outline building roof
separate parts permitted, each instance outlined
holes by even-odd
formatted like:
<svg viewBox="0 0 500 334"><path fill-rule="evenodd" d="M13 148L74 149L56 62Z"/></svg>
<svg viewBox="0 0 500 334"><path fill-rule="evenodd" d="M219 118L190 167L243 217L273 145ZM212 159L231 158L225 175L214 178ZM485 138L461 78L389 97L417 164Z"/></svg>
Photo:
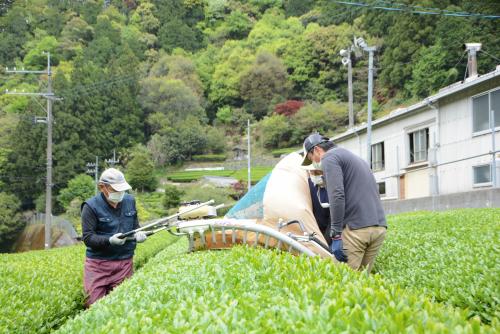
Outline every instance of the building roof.
<svg viewBox="0 0 500 334"><path fill-rule="evenodd" d="M486 74L478 76L474 78L467 78L466 80L455 83L439 90L439 92L424 99L408 107L404 107L398 108L392 111L387 115L372 121L372 128L376 126L380 126L397 118L413 113L413 112L427 107L431 104L443 98L467 89L497 77L500 77L500 65L498 65L495 70ZM334 141L341 141L358 133L367 131L367 123L362 123L330 139Z"/></svg>

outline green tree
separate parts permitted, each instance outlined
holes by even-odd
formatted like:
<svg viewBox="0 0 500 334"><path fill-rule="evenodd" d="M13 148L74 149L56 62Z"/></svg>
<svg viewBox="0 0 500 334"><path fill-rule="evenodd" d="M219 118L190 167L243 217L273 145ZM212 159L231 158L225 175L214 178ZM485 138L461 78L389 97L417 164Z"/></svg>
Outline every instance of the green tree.
<svg viewBox="0 0 500 334"><path fill-rule="evenodd" d="M313 132L326 133L330 133L339 128L343 128L346 124L348 120L348 104L329 101L321 105L317 103L309 103L300 109L295 115L290 118L291 126L293 132L290 140L290 144L298 144L302 143L305 137Z"/></svg>
<svg viewBox="0 0 500 334"><path fill-rule="evenodd" d="M31 67L39 69L44 69L47 65L47 57L43 52L50 52L51 56L51 65L57 65L60 57L58 51L57 53L57 48L59 44L57 40L54 36L45 36L38 42L32 41L28 44L34 44L32 47L28 46L30 50L26 55L24 59L24 64Z"/></svg>
<svg viewBox="0 0 500 334"><path fill-rule="evenodd" d="M259 129L260 131L263 144L266 148L272 148L287 147L292 134L292 130L288 121L286 117L282 115L273 114L264 118L260 123Z"/></svg>
<svg viewBox="0 0 500 334"><path fill-rule="evenodd" d="M300 16L308 12L313 9L315 0L284 0L283 3L284 8L287 16Z"/></svg>
<svg viewBox="0 0 500 334"><path fill-rule="evenodd" d="M220 107L226 105L241 107L242 103L240 89L240 83L242 75L248 71L255 58L251 50L244 47L240 41L227 41L217 55L213 60L214 61L213 68L209 69L211 77L208 94L209 101L215 106L216 110Z"/></svg>
<svg viewBox="0 0 500 334"><path fill-rule="evenodd" d="M157 181L154 172L154 163L152 159L148 153L142 152L136 152L131 161L127 165L127 178L129 183L133 189L139 189L142 191L154 191L157 185Z"/></svg>
<svg viewBox="0 0 500 334"><path fill-rule="evenodd" d="M272 109L276 103L286 100L289 88L287 80L287 72L280 60L270 53L262 53L257 56L255 64L249 70L241 79L241 85L240 87L241 95L245 101L245 108L254 115L256 119L260 119L268 114Z"/></svg>
<svg viewBox="0 0 500 334"><path fill-rule="evenodd" d="M224 152L226 148L226 137L224 131L223 131L219 128L208 126L207 126L205 131L206 135L206 142L207 150L215 154Z"/></svg>
<svg viewBox="0 0 500 334"><path fill-rule="evenodd" d="M180 190L177 186L173 185L166 185L164 194L162 202L165 209L169 210L170 209L174 208L178 208L181 202L181 198L184 194L184 191Z"/></svg>
<svg viewBox="0 0 500 334"><path fill-rule="evenodd" d="M0 31L2 31L2 36L0 39L0 64L11 66L15 58L19 57L23 57L25 52L23 46L29 38L31 32L30 27L26 19L25 19L28 14L27 10L15 4L9 9L5 15L0 16Z"/></svg>
<svg viewBox="0 0 500 334"><path fill-rule="evenodd" d="M224 106L220 108L219 108L216 114L217 121L221 123L222 124L229 124L232 118L233 112L232 108L229 106Z"/></svg>
<svg viewBox="0 0 500 334"><path fill-rule="evenodd" d="M76 56L81 54L83 51L83 47L87 45L93 39L94 30L86 21L79 17L74 17L69 21L67 22L62 31L61 35L60 48L65 59L71 59Z"/></svg>
<svg viewBox="0 0 500 334"><path fill-rule="evenodd" d="M200 99L204 93L204 88L196 71L193 61L186 56L178 54L172 55L162 54L159 59L152 67L149 73L149 77L159 77L164 78L167 80L181 80L185 85L191 89L194 94Z"/></svg>
<svg viewBox="0 0 500 334"><path fill-rule="evenodd" d="M185 50L189 51L193 51L199 48L200 42L199 40L200 36L198 32L187 25L180 19L173 19L162 26L158 32L159 42L161 46L165 51L170 52L175 48L179 47Z"/></svg>
<svg viewBox="0 0 500 334"><path fill-rule="evenodd" d="M164 165L167 161L167 155L164 149L164 140L163 136L157 133L152 136L151 137L147 144L147 148L151 155L154 163L156 167L159 167Z"/></svg>
<svg viewBox="0 0 500 334"><path fill-rule="evenodd" d="M240 39L244 39L252 29L253 24L250 18L244 13L239 10L235 10L225 17L223 21L219 25L212 29L206 29L205 32L209 37L212 43L218 44L222 44L225 40L232 39L236 40Z"/></svg>
<svg viewBox="0 0 500 334"><path fill-rule="evenodd" d="M175 79L167 80L161 77L147 77L142 82L142 88L140 101L144 109L148 112L162 112L171 120L175 122L183 120L190 115L200 119L204 119L204 113L199 99L191 89L185 85L183 81Z"/></svg>
<svg viewBox="0 0 500 334"><path fill-rule="evenodd" d="M21 231L25 224L20 213L20 202L15 196L6 193L0 192L0 251L3 252L9 251L12 243L16 238L19 232Z"/></svg>
<svg viewBox="0 0 500 334"><path fill-rule="evenodd" d="M39 113L38 105L31 101L28 105L27 109L23 111L22 115L9 137L7 146L10 150L7 156L7 161L3 166L4 174L0 174L0 178L9 189L9 193L14 193L21 201L23 208L28 208L32 207L33 200L41 193L44 188L45 171L46 161L45 157L46 147L46 135L43 126L33 124L32 118Z"/></svg>
<svg viewBox="0 0 500 334"><path fill-rule="evenodd" d="M160 25L160 21L153 15L156 10L155 5L149 2L144 1L137 7L133 13L130 18L131 23L139 25L143 31L154 34L156 33Z"/></svg>
<svg viewBox="0 0 500 334"><path fill-rule="evenodd" d="M204 46L204 41L202 32L197 26L198 22L204 21L204 2L196 0L191 1L175 0L164 1L156 0L154 2L156 9L154 14L159 20L161 24L157 34L159 43L162 49L169 52L176 48L181 48L188 51L194 51Z"/></svg>
<svg viewBox="0 0 500 334"><path fill-rule="evenodd" d="M451 68L446 71L446 53L440 43L439 43L432 46L421 48L418 53L418 61L412 71L412 81L408 82L406 86L407 90L411 92L416 97L424 97L430 95L439 89L456 81L458 74L457 69Z"/></svg>
<svg viewBox="0 0 500 334"><path fill-rule="evenodd" d="M76 199L81 203L91 197L95 194L95 185L93 179L88 175L84 174L80 174L75 177L68 182L68 186L61 191L57 197L59 203L66 211L69 207L71 202Z"/></svg>

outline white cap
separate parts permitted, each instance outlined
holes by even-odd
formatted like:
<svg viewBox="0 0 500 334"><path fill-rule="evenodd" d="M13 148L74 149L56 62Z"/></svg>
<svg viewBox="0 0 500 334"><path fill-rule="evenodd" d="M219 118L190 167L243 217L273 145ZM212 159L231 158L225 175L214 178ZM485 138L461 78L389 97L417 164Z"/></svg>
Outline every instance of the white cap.
<svg viewBox="0 0 500 334"><path fill-rule="evenodd" d="M131 189L131 186L126 182L124 174L120 171L114 168L109 168L104 171L101 175L98 183L109 184L114 190L119 191L125 191Z"/></svg>

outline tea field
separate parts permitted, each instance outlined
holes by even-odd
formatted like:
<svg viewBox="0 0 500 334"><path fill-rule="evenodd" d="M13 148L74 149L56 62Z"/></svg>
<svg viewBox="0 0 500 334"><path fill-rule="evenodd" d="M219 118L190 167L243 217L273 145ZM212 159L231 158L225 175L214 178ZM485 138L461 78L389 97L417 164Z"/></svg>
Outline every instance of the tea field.
<svg viewBox="0 0 500 334"><path fill-rule="evenodd" d="M167 174L167 179L174 182L190 182L195 181L200 179L204 176L216 176L231 177L243 182L247 182L248 178L247 169L241 169L239 170L233 170L191 171L179 171ZM272 167L259 166L251 168L251 180L254 185L265 176L272 171Z"/></svg>
<svg viewBox="0 0 500 334"><path fill-rule="evenodd" d="M46 333L59 326L83 308L84 299L83 288L83 265L86 248L82 245L53 249L45 251L36 251L14 254L0 254L0 333ZM135 270L140 268L152 257L176 240L172 235L164 234L151 237L147 242L138 245L134 259Z"/></svg>
<svg viewBox="0 0 500 334"><path fill-rule="evenodd" d="M139 268L134 276L87 310L82 310L83 295L81 291L83 247L75 247L11 255L0 255L1 302L0 332L25 333L55 332L62 333L371 333L498 333L500 329L499 313L500 281L500 209L470 209L436 213L422 212L388 217L389 227L388 234L373 275L351 271L346 265L339 265L317 258L296 257L278 252L240 246L227 251L209 251L186 254L187 242L183 237L177 242L166 234L160 234L148 241L136 252Z"/></svg>

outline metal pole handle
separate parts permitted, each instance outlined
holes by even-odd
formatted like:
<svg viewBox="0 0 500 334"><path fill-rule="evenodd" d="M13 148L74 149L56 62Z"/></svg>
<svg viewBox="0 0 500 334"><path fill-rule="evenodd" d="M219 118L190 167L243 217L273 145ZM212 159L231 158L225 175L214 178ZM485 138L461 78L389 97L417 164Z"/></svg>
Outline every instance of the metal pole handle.
<svg viewBox="0 0 500 334"><path fill-rule="evenodd" d="M128 232L122 234L119 238L122 239L132 235L136 233L137 232L142 231L157 225L165 223L174 218L178 217L182 214L184 214L198 209L201 207L209 205L214 203L215 202L213 199L206 202L200 204L194 207L184 211L181 214L180 212L170 216L163 218L157 220L151 223L144 226Z"/></svg>

